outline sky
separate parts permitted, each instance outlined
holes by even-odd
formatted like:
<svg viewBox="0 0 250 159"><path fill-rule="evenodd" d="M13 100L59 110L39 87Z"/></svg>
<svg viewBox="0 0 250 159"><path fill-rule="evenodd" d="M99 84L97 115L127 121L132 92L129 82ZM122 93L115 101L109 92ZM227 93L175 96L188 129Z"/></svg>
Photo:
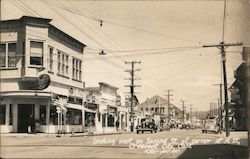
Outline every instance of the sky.
<svg viewBox="0 0 250 159"><path fill-rule="evenodd" d="M186 100L187 110L191 104L194 110L209 110L211 101L217 103L219 96L219 86L212 86L221 82L222 73L220 52L218 48L203 48L202 45L207 44L218 44L222 40L224 0L177 0L145 1L121 0L115 1L97 0L93 1L89 0L45 0L2 0L1 15L2 20L19 18L24 15L48 18L52 19L51 23L60 29L87 45L83 57L84 69L83 73L85 82L87 87L98 86L98 82L105 82L119 88L119 94L124 95L130 89L123 86L131 83L124 78L129 78L131 75L123 70L131 69L131 65L125 64L125 61L142 61L134 67L142 70L135 73L140 80L136 80L135 83L142 86L135 89L138 98L141 103L147 99L159 94L166 99L167 89L173 90L171 93L172 103L181 108L181 99ZM224 42L230 43L242 42L244 46L250 46L250 4L248 0L227 0L224 28ZM233 72L242 62L241 54L242 46L237 47L231 47L227 49L227 75L229 86L234 82ZM104 49L105 56L98 54Z"/></svg>

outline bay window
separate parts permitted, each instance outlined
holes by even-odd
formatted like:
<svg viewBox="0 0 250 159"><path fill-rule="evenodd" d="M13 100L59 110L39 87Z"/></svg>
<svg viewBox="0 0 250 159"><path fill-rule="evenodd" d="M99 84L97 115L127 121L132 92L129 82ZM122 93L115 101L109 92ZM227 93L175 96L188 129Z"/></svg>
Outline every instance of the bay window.
<svg viewBox="0 0 250 159"><path fill-rule="evenodd" d="M53 72L53 48L52 47L48 47L49 59L48 58L49 67L49 71Z"/></svg>
<svg viewBox="0 0 250 159"><path fill-rule="evenodd" d="M42 66L43 64L43 42L31 41L30 44L30 65Z"/></svg>
<svg viewBox="0 0 250 159"><path fill-rule="evenodd" d="M16 57L17 51L17 47L16 43L9 43L8 46L8 67L16 67L17 59L17 55Z"/></svg>
<svg viewBox="0 0 250 159"><path fill-rule="evenodd" d="M6 44L0 44L0 63L1 67L5 67L6 65Z"/></svg>
<svg viewBox="0 0 250 159"><path fill-rule="evenodd" d="M18 61L17 54L17 43L12 43L8 42L10 43L4 43L0 44L0 66L3 67L16 67L17 61Z"/></svg>

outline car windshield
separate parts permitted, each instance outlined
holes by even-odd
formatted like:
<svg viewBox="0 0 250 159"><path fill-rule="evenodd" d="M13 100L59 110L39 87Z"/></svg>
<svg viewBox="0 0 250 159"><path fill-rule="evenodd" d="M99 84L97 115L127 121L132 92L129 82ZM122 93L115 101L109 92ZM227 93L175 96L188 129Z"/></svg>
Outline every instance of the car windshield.
<svg viewBox="0 0 250 159"><path fill-rule="evenodd" d="M206 123L207 126L211 126L216 124L215 123L214 120L207 120Z"/></svg>
<svg viewBox="0 0 250 159"><path fill-rule="evenodd" d="M141 122L154 122L154 119L150 119L145 118L141 119Z"/></svg>

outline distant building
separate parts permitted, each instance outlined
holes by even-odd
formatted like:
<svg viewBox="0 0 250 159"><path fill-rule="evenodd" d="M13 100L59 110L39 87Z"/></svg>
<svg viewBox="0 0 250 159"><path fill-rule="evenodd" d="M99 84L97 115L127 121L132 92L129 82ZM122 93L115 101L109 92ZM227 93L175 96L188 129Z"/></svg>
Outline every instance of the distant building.
<svg viewBox="0 0 250 159"><path fill-rule="evenodd" d="M153 97L149 99L148 99L140 104L138 106L138 110L144 114L142 115L161 115L167 117L168 117L168 101L165 99L157 95ZM169 107L170 112L169 112L171 120L172 119L178 120L182 118L182 111L174 105L171 102L170 105L170 109Z"/></svg>

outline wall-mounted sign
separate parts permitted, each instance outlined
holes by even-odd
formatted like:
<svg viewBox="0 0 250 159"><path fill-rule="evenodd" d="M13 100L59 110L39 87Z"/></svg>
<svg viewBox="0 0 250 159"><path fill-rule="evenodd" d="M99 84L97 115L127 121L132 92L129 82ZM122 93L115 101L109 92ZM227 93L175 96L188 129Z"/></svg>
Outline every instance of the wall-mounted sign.
<svg viewBox="0 0 250 159"><path fill-rule="evenodd" d="M50 76L46 74L44 74L40 75L37 79L37 89L40 90L46 89L49 85L51 80L50 81Z"/></svg>

